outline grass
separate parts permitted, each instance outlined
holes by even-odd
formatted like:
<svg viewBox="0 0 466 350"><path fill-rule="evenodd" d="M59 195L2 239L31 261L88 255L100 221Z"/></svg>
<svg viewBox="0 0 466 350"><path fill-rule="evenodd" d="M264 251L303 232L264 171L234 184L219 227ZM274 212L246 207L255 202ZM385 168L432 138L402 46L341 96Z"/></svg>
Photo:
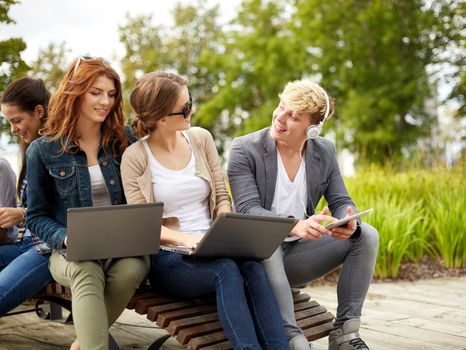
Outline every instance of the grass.
<svg viewBox="0 0 466 350"><path fill-rule="evenodd" d="M429 169L414 169L406 171L396 171L389 167L382 168L371 166L358 170L356 177L344 179L348 189L358 208L362 210L370 207L374 208L372 215L363 219L375 227L379 232L380 240L378 258L374 277L381 278L389 277L393 279L397 277L401 261L419 261L423 256L427 255L441 258L445 266L449 268L461 268L466 266L466 186L465 181L466 167L463 162L451 169L440 167ZM322 202L319 207L325 206Z"/></svg>
<svg viewBox="0 0 466 350"><path fill-rule="evenodd" d="M459 188L455 191L450 191L449 188L445 188L436 195L431 195L429 202L429 215L432 219L433 242L436 251L438 251L443 260L446 267L459 268L463 267L466 260L466 220L465 216L466 202L466 192L465 188Z"/></svg>

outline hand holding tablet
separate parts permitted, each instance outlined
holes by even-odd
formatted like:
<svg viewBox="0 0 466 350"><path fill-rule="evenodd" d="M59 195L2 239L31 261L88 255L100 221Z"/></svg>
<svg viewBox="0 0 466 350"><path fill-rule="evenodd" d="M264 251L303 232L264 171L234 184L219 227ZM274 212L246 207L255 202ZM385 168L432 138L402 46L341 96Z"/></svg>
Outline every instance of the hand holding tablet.
<svg viewBox="0 0 466 350"><path fill-rule="evenodd" d="M330 223L324 226L327 229L332 229L332 228L344 225L349 221L353 220L360 217L371 213L373 209L371 208L370 208L366 210L349 216L347 216L336 221Z"/></svg>

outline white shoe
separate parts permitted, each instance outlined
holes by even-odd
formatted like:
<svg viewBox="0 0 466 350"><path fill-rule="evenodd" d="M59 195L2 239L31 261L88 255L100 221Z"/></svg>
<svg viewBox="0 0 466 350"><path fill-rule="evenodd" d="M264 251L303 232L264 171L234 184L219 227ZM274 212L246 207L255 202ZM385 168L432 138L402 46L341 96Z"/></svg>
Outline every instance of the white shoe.
<svg viewBox="0 0 466 350"><path fill-rule="evenodd" d="M300 334L292 338L289 342L289 349L292 350L312 350L312 345L307 339L304 335Z"/></svg>

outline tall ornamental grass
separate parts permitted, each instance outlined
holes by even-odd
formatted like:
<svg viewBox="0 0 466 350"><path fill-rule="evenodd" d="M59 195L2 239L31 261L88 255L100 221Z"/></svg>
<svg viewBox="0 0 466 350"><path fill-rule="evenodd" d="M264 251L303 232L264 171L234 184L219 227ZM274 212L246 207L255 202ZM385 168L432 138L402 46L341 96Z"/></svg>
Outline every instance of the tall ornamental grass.
<svg viewBox="0 0 466 350"><path fill-rule="evenodd" d="M449 267L460 268L465 265L466 257L466 190L465 186L456 188L452 191L450 186L458 180L453 178L450 183L442 183L437 193L429 196L428 207L428 215L432 221L433 240L435 248L443 259L445 266Z"/></svg>
<svg viewBox="0 0 466 350"><path fill-rule="evenodd" d="M440 167L429 169L415 169L404 171L397 171L389 167L384 168L372 166L357 170L357 176L345 179L348 190L360 211L370 207L374 208L372 215L361 219L373 225L378 231L380 236L379 251L375 274L379 278L396 278L402 261L419 261L425 255L440 257L446 267L460 268L466 266L466 167L463 162L451 169ZM323 207L326 203L320 203L319 208Z"/></svg>

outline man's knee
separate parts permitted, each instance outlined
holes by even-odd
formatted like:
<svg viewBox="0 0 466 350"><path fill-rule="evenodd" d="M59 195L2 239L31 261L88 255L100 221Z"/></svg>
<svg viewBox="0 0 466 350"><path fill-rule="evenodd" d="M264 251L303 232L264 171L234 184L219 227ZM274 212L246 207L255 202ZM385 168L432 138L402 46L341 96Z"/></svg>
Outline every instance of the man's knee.
<svg viewBox="0 0 466 350"><path fill-rule="evenodd" d="M379 235L376 229L367 223L363 222L362 221L361 228L361 234L360 239L359 239L364 246L367 250L373 252L377 252L378 248L379 240Z"/></svg>

